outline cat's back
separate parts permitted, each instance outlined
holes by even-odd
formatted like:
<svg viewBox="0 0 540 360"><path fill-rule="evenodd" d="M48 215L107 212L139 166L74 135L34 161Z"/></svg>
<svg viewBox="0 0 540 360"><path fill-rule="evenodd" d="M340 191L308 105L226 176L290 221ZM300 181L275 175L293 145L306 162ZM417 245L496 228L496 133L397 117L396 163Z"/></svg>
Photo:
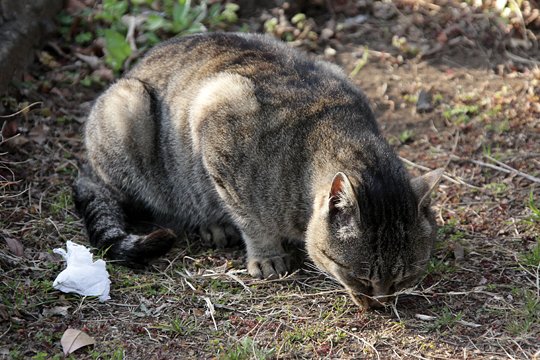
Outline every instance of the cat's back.
<svg viewBox="0 0 540 360"><path fill-rule="evenodd" d="M206 34L198 34L171 39L153 48L137 65L127 76L136 77L153 84L166 84L179 77L178 74L184 73L189 74L184 80L200 80L205 77L209 77L224 71L241 74L245 76L253 77L257 75L282 73L291 70L293 63L297 63L302 60L298 53L284 44L265 35L237 33L210 33Z"/></svg>
<svg viewBox="0 0 540 360"><path fill-rule="evenodd" d="M204 81L221 73L234 74L244 77L252 83L254 94L261 106L274 110L281 108L287 108L304 114L319 111L324 108L348 104L360 106L360 113L368 102L359 89L347 79L339 67L325 61L319 61L304 52L294 49L282 42L265 35L237 33L208 33L176 38L159 45L149 52L127 76L137 78L149 84L159 93L168 92L177 95L182 92L189 96L202 86Z"/></svg>

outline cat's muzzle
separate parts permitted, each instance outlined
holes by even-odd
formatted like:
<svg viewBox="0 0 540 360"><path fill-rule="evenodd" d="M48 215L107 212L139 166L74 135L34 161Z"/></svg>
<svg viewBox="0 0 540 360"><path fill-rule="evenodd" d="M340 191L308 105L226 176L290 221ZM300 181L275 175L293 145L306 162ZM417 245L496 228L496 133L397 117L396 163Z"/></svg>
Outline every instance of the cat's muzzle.
<svg viewBox="0 0 540 360"><path fill-rule="evenodd" d="M371 296L364 294L358 294L350 292L351 297L355 304L364 309L379 309L384 308L389 301L394 297L392 296Z"/></svg>

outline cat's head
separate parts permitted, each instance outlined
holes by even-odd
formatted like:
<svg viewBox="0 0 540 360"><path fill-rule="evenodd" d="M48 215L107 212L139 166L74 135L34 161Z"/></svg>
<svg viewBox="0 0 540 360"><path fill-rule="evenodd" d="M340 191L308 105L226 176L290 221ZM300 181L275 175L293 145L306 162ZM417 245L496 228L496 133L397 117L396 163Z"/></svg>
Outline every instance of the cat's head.
<svg viewBox="0 0 540 360"><path fill-rule="evenodd" d="M442 175L442 168L410 180L405 172L391 176L385 176L381 173L363 174L357 178L340 172L336 174L327 190L316 199L314 211L307 230L306 244L308 253L318 268L330 274L346 287L357 304L364 307L378 306L399 290L415 285L421 277L429 260L436 236L436 224L430 206L430 194Z"/></svg>

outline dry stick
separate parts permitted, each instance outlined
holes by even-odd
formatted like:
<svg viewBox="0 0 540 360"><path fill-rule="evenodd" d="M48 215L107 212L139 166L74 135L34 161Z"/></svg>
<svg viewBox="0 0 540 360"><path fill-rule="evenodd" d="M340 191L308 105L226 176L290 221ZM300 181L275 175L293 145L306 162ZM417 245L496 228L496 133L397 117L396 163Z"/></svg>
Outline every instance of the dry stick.
<svg viewBox="0 0 540 360"><path fill-rule="evenodd" d="M35 102L18 111L14 113L13 114L0 116L0 118L10 118L15 116L25 111L34 106L39 104L43 104L43 102Z"/></svg>
<svg viewBox="0 0 540 360"><path fill-rule="evenodd" d="M480 166L491 168L491 169L499 171L510 174L513 172L511 171L492 164L487 163L477 160L471 159L466 160ZM457 157L456 157L457 160L463 160Z"/></svg>
<svg viewBox="0 0 540 360"><path fill-rule="evenodd" d="M475 189L482 189L466 182L460 178L459 177L455 177L455 178L445 174L443 174L442 177L447 180L455 184L462 185ZM430 171L433 170L429 168L422 165L416 164L409 160L402 157L399 158L405 163L413 167L426 171Z"/></svg>
<svg viewBox="0 0 540 360"><path fill-rule="evenodd" d="M540 62L535 60L528 59L514 54L509 52L510 51L505 51L505 55L512 60L519 63L523 63L529 65L540 65Z"/></svg>
<svg viewBox="0 0 540 360"><path fill-rule="evenodd" d="M425 171L431 171L431 169L427 167L413 163L413 162L402 157L400 157L401 160L407 164ZM455 184L458 184L465 185L473 187L473 186L466 183L461 179L457 178L456 179L449 177L451 176L445 175L443 173L442 177L446 179ZM456 148L459 141L459 132L456 132L454 143L452 147L451 154L454 154ZM446 169L451 161L451 156L446 163L443 168Z"/></svg>
<svg viewBox="0 0 540 360"><path fill-rule="evenodd" d="M208 312L211 317L212 321L213 321L214 327L217 332L218 329L217 324L214 316L215 310L215 308L211 301L209 297L204 297L203 295L203 300L205 301L208 308Z"/></svg>
<svg viewBox="0 0 540 360"><path fill-rule="evenodd" d="M540 178L527 174L516 169L506 164L499 161L488 155L485 155L486 158L493 162L494 162L499 165L503 168L507 170L507 172L514 173L529 180L533 182L540 183Z"/></svg>
<svg viewBox="0 0 540 360"><path fill-rule="evenodd" d="M342 328L338 327L337 330L339 330L361 341L364 345L364 346L368 345L367 346L373 349L378 360L380 360L380 356L379 353L373 344L372 344L363 338L359 337L359 336L348 331Z"/></svg>

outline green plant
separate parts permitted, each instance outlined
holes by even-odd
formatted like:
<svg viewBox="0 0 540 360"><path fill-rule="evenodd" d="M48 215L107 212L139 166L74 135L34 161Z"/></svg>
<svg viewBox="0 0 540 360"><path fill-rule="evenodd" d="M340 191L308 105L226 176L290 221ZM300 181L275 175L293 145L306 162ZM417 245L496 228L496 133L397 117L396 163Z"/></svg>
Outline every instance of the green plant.
<svg viewBox="0 0 540 360"><path fill-rule="evenodd" d="M493 121L485 125L485 129L489 131L493 131L498 134L503 134L509 131L510 129L510 124L508 119L504 119L501 121ZM485 113L482 115L486 118L487 117Z"/></svg>
<svg viewBox="0 0 540 360"><path fill-rule="evenodd" d="M407 38L394 35L392 39L392 46L399 50L402 54L412 57L417 56L420 51L420 49L415 45L408 42Z"/></svg>
<svg viewBox="0 0 540 360"><path fill-rule="evenodd" d="M538 325L540 321L540 299L536 293L527 289L518 289L515 296L523 300L523 306L515 309L512 318L508 323L506 327L506 330L515 336L525 334L532 330L533 327Z"/></svg>
<svg viewBox="0 0 540 360"><path fill-rule="evenodd" d="M537 241L535 245L530 251L526 253L521 256L521 261L523 265L531 266L536 267L540 266L540 236L536 236L538 237L536 239Z"/></svg>
<svg viewBox="0 0 540 360"><path fill-rule="evenodd" d="M455 271L455 267L448 262L443 261L445 260L436 259L432 259L428 264L426 271L426 274L432 275L434 274L438 274L440 275L446 273L450 273Z"/></svg>
<svg viewBox="0 0 540 360"><path fill-rule="evenodd" d="M352 71L351 70L350 76L352 77L356 76L363 67L368 63L369 57L369 50L367 46L365 46L363 51L361 59L359 60Z"/></svg>
<svg viewBox="0 0 540 360"><path fill-rule="evenodd" d="M19 359L23 359L23 356L20 350L14 349L15 350L10 350L8 356L9 359L17 360Z"/></svg>
<svg viewBox="0 0 540 360"><path fill-rule="evenodd" d="M318 35L312 29L314 25L313 20L309 18L303 13L297 13L290 18L283 16L273 17L265 21L263 26L266 33L271 33L285 41L290 42L300 39L316 40Z"/></svg>
<svg viewBox="0 0 540 360"><path fill-rule="evenodd" d="M434 324L434 328L439 329L443 328L444 327L449 328L459 321L462 320L463 315L462 312L458 312L455 314L447 307L443 307L440 315L437 319Z"/></svg>
<svg viewBox="0 0 540 360"><path fill-rule="evenodd" d="M405 94L403 97L404 101L411 104L416 104L418 101L418 97L417 95Z"/></svg>
<svg viewBox="0 0 540 360"><path fill-rule="evenodd" d="M454 121L453 122L458 125L461 124L465 124L470 121L472 116L477 115L479 111L479 107L476 105L456 105L456 106L448 109L443 112L443 116L448 120Z"/></svg>
<svg viewBox="0 0 540 360"><path fill-rule="evenodd" d="M122 349L116 349L112 354L110 358L112 360L123 360L125 357L125 351Z"/></svg>
<svg viewBox="0 0 540 360"><path fill-rule="evenodd" d="M340 296L335 298L334 302L332 305L332 311L335 317L341 316L343 314L349 310L349 301L347 297L345 296Z"/></svg>
<svg viewBox="0 0 540 360"><path fill-rule="evenodd" d="M50 210L53 215L58 215L64 210L73 208L73 200L70 191L66 189L66 190L59 192L55 197L53 201L50 206Z"/></svg>
<svg viewBox="0 0 540 360"><path fill-rule="evenodd" d="M508 189L508 185L504 183L494 182L495 183L490 183L485 185L484 188L490 191L495 195L499 195L505 193Z"/></svg>
<svg viewBox="0 0 540 360"><path fill-rule="evenodd" d="M156 327L163 331L173 333L177 336L188 336L193 334L197 331L198 325L194 318L182 318L176 317L168 324L161 325Z"/></svg>
<svg viewBox="0 0 540 360"><path fill-rule="evenodd" d="M32 359L35 360L44 360L49 358L49 355L45 352L38 352L36 355L32 356Z"/></svg>
<svg viewBox="0 0 540 360"><path fill-rule="evenodd" d="M532 189L529 195L529 197L528 206L531 211L531 216L529 217L530 221L536 222L540 222L540 209L536 203L534 197Z"/></svg>
<svg viewBox="0 0 540 360"><path fill-rule="evenodd" d="M227 349L224 354L220 355L220 359L225 360L237 360L256 359L260 360L272 358L274 353L274 349L263 349L258 346L250 337L246 337L239 343L231 348Z"/></svg>
<svg viewBox="0 0 540 360"><path fill-rule="evenodd" d="M444 98L442 94L441 93L437 93L433 95L433 103L437 103L435 104L441 103Z"/></svg>
<svg viewBox="0 0 540 360"><path fill-rule="evenodd" d="M398 138L400 141L400 142L404 144L410 142L414 136L414 131L410 130L406 129L408 130L405 130L399 134Z"/></svg>
<svg viewBox="0 0 540 360"><path fill-rule="evenodd" d="M455 232L456 231L456 227L458 224L457 220L455 219L449 219L446 223L438 228L438 234L440 235L451 234Z"/></svg>
<svg viewBox="0 0 540 360"><path fill-rule="evenodd" d="M78 16L77 27L78 31L73 38L80 45L89 44L94 38L104 38L105 62L113 70L118 71L124 68L126 61L131 58L138 57L146 48L174 35L202 32L208 29L223 28L238 21L237 13L239 6L233 3L227 3L215 2L209 6L207 0L203 0L195 2L191 0L164 0L157 2L153 0L103 0L102 5L91 10L87 8L75 15L71 15L64 12L59 15L60 31L68 41L72 41L74 19Z"/></svg>

